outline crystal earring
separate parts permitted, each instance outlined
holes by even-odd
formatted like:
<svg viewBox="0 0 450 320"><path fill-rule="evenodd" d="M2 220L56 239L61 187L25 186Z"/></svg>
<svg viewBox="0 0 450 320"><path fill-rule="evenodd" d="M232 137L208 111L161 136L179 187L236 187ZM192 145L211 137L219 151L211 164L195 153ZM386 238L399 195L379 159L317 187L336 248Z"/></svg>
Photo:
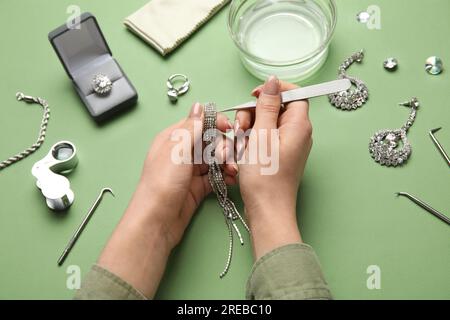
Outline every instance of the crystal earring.
<svg viewBox="0 0 450 320"><path fill-rule="evenodd" d="M364 57L364 53L362 49L361 51L355 53L341 64L339 68L338 79L349 79L356 88L355 90L349 89L344 91L329 95L329 99L331 104L337 108L342 110L349 111L355 110L360 107L368 100L369 96L368 89L364 82L359 79L347 75L346 71L354 62L361 63Z"/></svg>
<svg viewBox="0 0 450 320"><path fill-rule="evenodd" d="M411 155L411 145L407 138L407 132L414 122L420 104L417 98L412 98L409 102L405 102L398 105L410 107L411 111L407 121L400 129L391 130L387 129L381 130L374 134L369 144L369 151L373 159L380 164L386 166L392 166L396 167L405 163ZM399 141L403 144L401 148L399 148Z"/></svg>

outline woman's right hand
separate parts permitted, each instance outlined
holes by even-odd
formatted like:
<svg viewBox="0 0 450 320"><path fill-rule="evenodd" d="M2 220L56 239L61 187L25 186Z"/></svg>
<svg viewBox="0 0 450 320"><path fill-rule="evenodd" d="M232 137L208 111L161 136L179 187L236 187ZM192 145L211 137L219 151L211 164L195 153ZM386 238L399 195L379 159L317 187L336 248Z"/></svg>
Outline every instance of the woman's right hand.
<svg viewBox="0 0 450 320"><path fill-rule="evenodd" d="M291 90L298 87L292 84L281 82L275 77L270 77L264 85L255 89L252 94L258 98L256 111L239 111L236 116L235 125L235 131L252 129L246 144L242 139L238 139L237 148L237 156L244 155L239 164L239 182L247 217L252 234L253 244L256 260L274 249L288 244L302 242L297 224L296 205L298 189L312 144L312 128L308 114L309 105L307 101L291 102L281 109L281 91ZM267 170L267 164L262 164L259 154L257 163L249 162L252 158L262 147L268 149L267 153L272 160L272 170ZM270 141L271 129L276 129L275 139ZM266 130L268 139L263 139L259 133ZM278 165L273 163L276 159L278 154Z"/></svg>

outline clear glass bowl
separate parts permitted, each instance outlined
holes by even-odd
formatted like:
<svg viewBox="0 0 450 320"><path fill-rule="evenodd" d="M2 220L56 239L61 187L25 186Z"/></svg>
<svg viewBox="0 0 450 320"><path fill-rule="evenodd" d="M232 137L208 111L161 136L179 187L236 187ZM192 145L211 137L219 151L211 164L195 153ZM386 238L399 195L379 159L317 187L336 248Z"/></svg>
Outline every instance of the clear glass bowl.
<svg viewBox="0 0 450 320"><path fill-rule="evenodd" d="M260 79L265 79L270 75L275 75L284 80L295 82L306 79L319 70L327 58L329 45L335 29L337 17L335 0L233 0L229 9L228 22L229 31L234 42L239 49L242 62L248 71Z"/></svg>

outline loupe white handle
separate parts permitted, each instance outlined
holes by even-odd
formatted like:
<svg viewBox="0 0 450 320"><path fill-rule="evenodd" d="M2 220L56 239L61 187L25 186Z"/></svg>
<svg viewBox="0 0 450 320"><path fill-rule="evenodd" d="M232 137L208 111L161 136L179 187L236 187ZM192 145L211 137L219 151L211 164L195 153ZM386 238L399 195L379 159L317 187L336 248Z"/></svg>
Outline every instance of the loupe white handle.
<svg viewBox="0 0 450 320"><path fill-rule="evenodd" d="M76 166L78 162L76 153L76 149L73 143L67 141L63 141L54 145L46 156L46 157L39 161L33 166L32 171L33 176L37 179L36 185L40 189L46 200L47 205L50 209L59 211L64 210L71 206L74 200L74 193L70 187L70 182L65 176L55 173L58 172L73 170Z"/></svg>

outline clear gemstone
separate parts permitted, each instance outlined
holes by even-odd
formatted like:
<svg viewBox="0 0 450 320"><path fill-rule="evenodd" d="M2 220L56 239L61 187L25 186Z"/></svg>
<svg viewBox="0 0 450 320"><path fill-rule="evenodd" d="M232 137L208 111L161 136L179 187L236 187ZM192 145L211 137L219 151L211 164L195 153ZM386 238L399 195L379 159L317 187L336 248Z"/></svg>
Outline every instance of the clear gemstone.
<svg viewBox="0 0 450 320"><path fill-rule="evenodd" d="M111 90L113 85L110 79L106 76L102 74L97 74L93 79L93 81L94 91L99 94L102 95L108 94Z"/></svg>
<svg viewBox="0 0 450 320"><path fill-rule="evenodd" d="M365 23L364 24L368 22L371 16L368 12L363 11L363 12L358 13L357 16L357 21L361 23Z"/></svg>
<svg viewBox="0 0 450 320"><path fill-rule="evenodd" d="M397 141L397 138L395 134L393 133L389 133L386 137L386 138L389 142L393 142Z"/></svg>
<svg viewBox="0 0 450 320"><path fill-rule="evenodd" d="M443 70L443 64L442 59L436 56L430 56L426 61L425 69L429 74L436 75L440 74Z"/></svg>
<svg viewBox="0 0 450 320"><path fill-rule="evenodd" d="M398 60L395 58L391 58L393 57L386 59L383 64L383 65L386 70L393 71L397 69L398 65Z"/></svg>

